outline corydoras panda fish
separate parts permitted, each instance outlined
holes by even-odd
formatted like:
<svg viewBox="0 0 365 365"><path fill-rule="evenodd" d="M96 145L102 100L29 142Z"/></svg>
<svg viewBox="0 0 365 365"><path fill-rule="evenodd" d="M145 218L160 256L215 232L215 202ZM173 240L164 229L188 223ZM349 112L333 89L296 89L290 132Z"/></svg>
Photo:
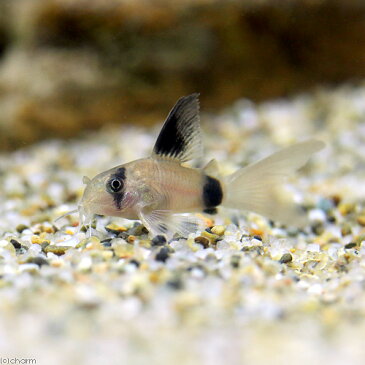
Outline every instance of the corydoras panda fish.
<svg viewBox="0 0 365 365"><path fill-rule="evenodd" d="M316 140L309 140L281 150L262 160L243 168L228 176L219 176L217 163L214 159L203 169L187 167L184 163L202 156L201 132L199 122L199 103L198 94L193 94L179 99L169 114L156 141L151 156L118 166L99 174L92 179L85 178L86 187L78 209L80 216L80 225L91 221L94 214L121 217L140 220L152 235L164 234L171 235L175 233L186 236L194 227L189 216L180 214L197 212L214 213L219 206L255 212L276 221L286 224L299 226L303 224L303 217L295 205L282 202L279 198L277 192L287 176L303 166L314 152L318 151L324 147L324 143Z"/></svg>

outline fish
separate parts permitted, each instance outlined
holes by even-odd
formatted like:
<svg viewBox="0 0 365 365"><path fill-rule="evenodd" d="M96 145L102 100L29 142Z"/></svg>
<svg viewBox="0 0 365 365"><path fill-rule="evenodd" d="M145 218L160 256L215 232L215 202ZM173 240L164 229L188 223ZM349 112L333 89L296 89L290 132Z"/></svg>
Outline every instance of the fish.
<svg viewBox="0 0 365 365"><path fill-rule="evenodd" d="M100 173L91 179L84 177L85 189L77 210L80 217L80 225L90 223L94 215L112 216L141 221L151 236L176 234L186 237L198 227L193 215L197 213L216 214L219 207L257 213L270 219L288 225L303 226L305 216L293 202L284 202L280 197L281 186L285 183L285 179L307 163L312 154L324 148L325 144L321 141L312 139L292 145L248 166L241 168L232 174L225 176L221 175L217 161L213 159L203 168L195 168L188 165L189 161L203 158L202 137L199 113L199 94L195 93L180 98L169 113L158 136L150 156L120 165Z"/></svg>

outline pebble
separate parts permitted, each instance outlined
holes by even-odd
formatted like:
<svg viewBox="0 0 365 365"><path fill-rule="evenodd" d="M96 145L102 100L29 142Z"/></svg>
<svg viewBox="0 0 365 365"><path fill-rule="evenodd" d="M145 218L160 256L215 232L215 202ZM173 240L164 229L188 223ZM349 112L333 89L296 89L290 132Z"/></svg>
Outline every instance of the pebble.
<svg viewBox="0 0 365 365"><path fill-rule="evenodd" d="M28 226L27 226L23 224L19 224L16 228L16 231L20 233L21 233L25 230L28 229Z"/></svg>
<svg viewBox="0 0 365 365"><path fill-rule="evenodd" d="M241 257L237 255L233 255L235 256L232 256L231 261L231 266L234 268L239 268L241 259Z"/></svg>
<svg viewBox="0 0 365 365"><path fill-rule="evenodd" d="M183 287L183 283L181 279L177 277L167 281L166 284L171 288L175 290L181 290Z"/></svg>
<svg viewBox="0 0 365 365"><path fill-rule="evenodd" d="M352 242L347 244L343 247L346 249L351 249L356 247L357 245L357 243L356 242Z"/></svg>
<svg viewBox="0 0 365 365"><path fill-rule="evenodd" d="M320 209L314 209L309 212L309 219L312 221L324 222L326 219L326 215L324 211Z"/></svg>
<svg viewBox="0 0 365 365"><path fill-rule="evenodd" d="M359 247L364 240L365 242L365 234L361 234L361 235L356 236L355 235L354 240Z"/></svg>
<svg viewBox="0 0 365 365"><path fill-rule="evenodd" d="M129 234L137 236L140 236L144 234L148 234L148 231L145 227L145 226L139 223L135 223L132 228L131 227L128 231Z"/></svg>
<svg viewBox="0 0 365 365"><path fill-rule="evenodd" d="M127 242L133 244L136 240L137 239L136 236L132 235L129 235L127 238Z"/></svg>
<svg viewBox="0 0 365 365"><path fill-rule="evenodd" d="M77 266L77 270L82 271L87 271L91 269L92 265L93 262L91 257L87 256L83 256L85 257L82 257Z"/></svg>
<svg viewBox="0 0 365 365"><path fill-rule="evenodd" d="M49 241L44 241L41 243L41 247L44 252L45 250L45 248L49 245L50 245Z"/></svg>
<svg viewBox="0 0 365 365"><path fill-rule="evenodd" d="M101 244L105 247L111 247L112 244L111 243L112 239L110 238L108 238L103 240L102 239Z"/></svg>
<svg viewBox="0 0 365 365"><path fill-rule="evenodd" d="M325 229L323 223L318 221L311 224L311 228L313 233L319 236L320 235L324 233Z"/></svg>
<svg viewBox="0 0 365 365"><path fill-rule="evenodd" d="M16 249L21 249L22 247L22 246L17 240L13 239L11 239L10 242L14 247Z"/></svg>
<svg viewBox="0 0 365 365"><path fill-rule="evenodd" d="M210 242L214 244L215 243L219 240L220 240L220 236L217 235L217 234L206 232L208 231L203 231L201 234L201 236L208 238Z"/></svg>
<svg viewBox="0 0 365 365"><path fill-rule="evenodd" d="M199 236L194 239L195 242L201 244L205 249L209 247L209 239L207 237L201 236Z"/></svg>
<svg viewBox="0 0 365 365"><path fill-rule="evenodd" d="M27 263L19 265L19 268L20 272L29 272L35 274L37 274L39 271L39 265L31 263Z"/></svg>
<svg viewBox="0 0 365 365"><path fill-rule="evenodd" d="M53 253L60 256L65 254L67 250L71 248L70 246L61 246L51 245L52 244L48 245L44 248L44 252L47 253Z"/></svg>
<svg viewBox="0 0 365 365"><path fill-rule="evenodd" d="M310 252L320 252L320 246L318 244L314 244L314 243L312 244L308 244L306 248L307 251Z"/></svg>
<svg viewBox="0 0 365 365"><path fill-rule="evenodd" d="M166 247L162 247L156 255L155 260L156 258L156 261L166 262L169 257L169 249Z"/></svg>
<svg viewBox="0 0 365 365"><path fill-rule="evenodd" d="M129 258L133 257L135 252L134 245L130 244L125 241L121 239L117 239L119 240L112 243L112 247L116 256L120 258Z"/></svg>
<svg viewBox="0 0 365 365"><path fill-rule="evenodd" d="M123 226L120 226L116 224L112 223L110 223L104 228L110 233L112 233L117 235L123 232L126 232L127 230L127 228Z"/></svg>
<svg viewBox="0 0 365 365"><path fill-rule="evenodd" d="M365 215L362 215L357 217L357 221L361 226L365 226Z"/></svg>
<svg viewBox="0 0 365 365"><path fill-rule="evenodd" d="M344 223L341 228L341 232L342 236L344 236L348 235L352 233L352 228L350 224L348 223Z"/></svg>
<svg viewBox="0 0 365 365"><path fill-rule="evenodd" d="M335 205L333 200L325 198L322 198L318 203L318 208L324 211L325 212L327 212L334 208Z"/></svg>
<svg viewBox="0 0 365 365"><path fill-rule="evenodd" d="M135 259L130 260L129 262L137 267L140 267L140 262Z"/></svg>
<svg viewBox="0 0 365 365"><path fill-rule="evenodd" d="M38 256L36 257L32 257L28 259L27 258L27 263L32 263L38 265L40 267L44 265L49 265L49 262L45 259L42 257Z"/></svg>
<svg viewBox="0 0 365 365"><path fill-rule="evenodd" d="M353 212L355 208L355 205L352 203L341 203L340 205L339 203L338 209L341 214L345 216Z"/></svg>
<svg viewBox="0 0 365 365"><path fill-rule="evenodd" d="M211 228L211 232L214 234L219 235L217 236L222 236L224 233L226 229L226 227L221 225L217 225L219 226L214 226Z"/></svg>
<svg viewBox="0 0 365 365"><path fill-rule="evenodd" d="M290 253L287 253L283 254L279 261L279 262L283 264L283 263L287 263L292 262L292 258L293 259L291 254Z"/></svg>
<svg viewBox="0 0 365 365"><path fill-rule="evenodd" d="M254 236L256 237L260 237L258 238L254 238L250 241L251 245L256 246L261 246L262 244L262 240L260 236Z"/></svg>
<svg viewBox="0 0 365 365"><path fill-rule="evenodd" d="M151 245L154 246L162 246L166 244L167 243L166 238L166 237L162 235L158 235L154 237L153 238L151 242Z"/></svg>

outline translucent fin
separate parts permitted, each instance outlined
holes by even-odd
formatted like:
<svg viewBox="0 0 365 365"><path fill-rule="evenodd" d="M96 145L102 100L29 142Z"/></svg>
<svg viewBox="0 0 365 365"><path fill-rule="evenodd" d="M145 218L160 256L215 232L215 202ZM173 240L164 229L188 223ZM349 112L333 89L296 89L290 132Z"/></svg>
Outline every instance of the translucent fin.
<svg viewBox="0 0 365 365"><path fill-rule="evenodd" d="M67 212L64 214L55 219L54 223L55 223L64 218L67 216L71 215L75 213L78 213L78 209L77 209Z"/></svg>
<svg viewBox="0 0 365 365"><path fill-rule="evenodd" d="M212 177L218 178L222 175L220 175L218 162L214 159L212 159L204 168L203 170L205 174Z"/></svg>
<svg viewBox="0 0 365 365"><path fill-rule="evenodd" d="M202 151L201 134L199 122L199 94L194 94L180 98L170 112L164 124L155 144L153 151L153 157L168 157L176 159L181 162L185 162L202 156Z"/></svg>
<svg viewBox="0 0 365 365"><path fill-rule="evenodd" d="M322 149L325 145L322 141L310 140L292 146L279 151L268 157L258 162L241 169L226 178L226 195L222 204L226 207L231 208L251 211L286 224L297 226L302 226L307 222L303 213L292 203L284 200L282 186L285 181L285 178L306 164L312 154Z"/></svg>
<svg viewBox="0 0 365 365"><path fill-rule="evenodd" d="M84 183L82 184L88 185L91 181L92 180L88 177L87 176L83 176L82 182Z"/></svg>
<svg viewBox="0 0 365 365"><path fill-rule="evenodd" d="M146 227L149 231L152 236L161 235L165 235L169 238L172 238L175 233L184 237L188 237L189 234L197 231L201 225L197 217L193 216L189 216L178 214L172 214L171 211L165 210L154 210L149 213L143 212L140 213L140 218L142 222Z"/></svg>
<svg viewBox="0 0 365 365"><path fill-rule="evenodd" d="M82 204L78 205L79 221L78 232L80 232L83 226L88 227L88 237L91 237L92 233L92 223L94 215L94 214L87 212L84 208Z"/></svg>

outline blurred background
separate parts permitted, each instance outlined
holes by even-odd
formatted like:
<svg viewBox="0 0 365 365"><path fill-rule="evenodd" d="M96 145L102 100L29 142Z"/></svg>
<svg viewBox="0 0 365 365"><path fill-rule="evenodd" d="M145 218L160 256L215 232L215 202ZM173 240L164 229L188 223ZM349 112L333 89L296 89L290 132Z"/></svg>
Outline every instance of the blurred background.
<svg viewBox="0 0 365 365"><path fill-rule="evenodd" d="M0 0L0 149L15 149L44 138L77 136L81 131L99 128L104 125L125 123L146 124L161 122L169 109L180 96L200 91L204 111L218 110L240 98L260 101L289 96L318 87L347 82L355 83L365 77L365 2L358 0L299 0L295 1L249 0L240 1L206 0L150 1L143 0Z"/></svg>

